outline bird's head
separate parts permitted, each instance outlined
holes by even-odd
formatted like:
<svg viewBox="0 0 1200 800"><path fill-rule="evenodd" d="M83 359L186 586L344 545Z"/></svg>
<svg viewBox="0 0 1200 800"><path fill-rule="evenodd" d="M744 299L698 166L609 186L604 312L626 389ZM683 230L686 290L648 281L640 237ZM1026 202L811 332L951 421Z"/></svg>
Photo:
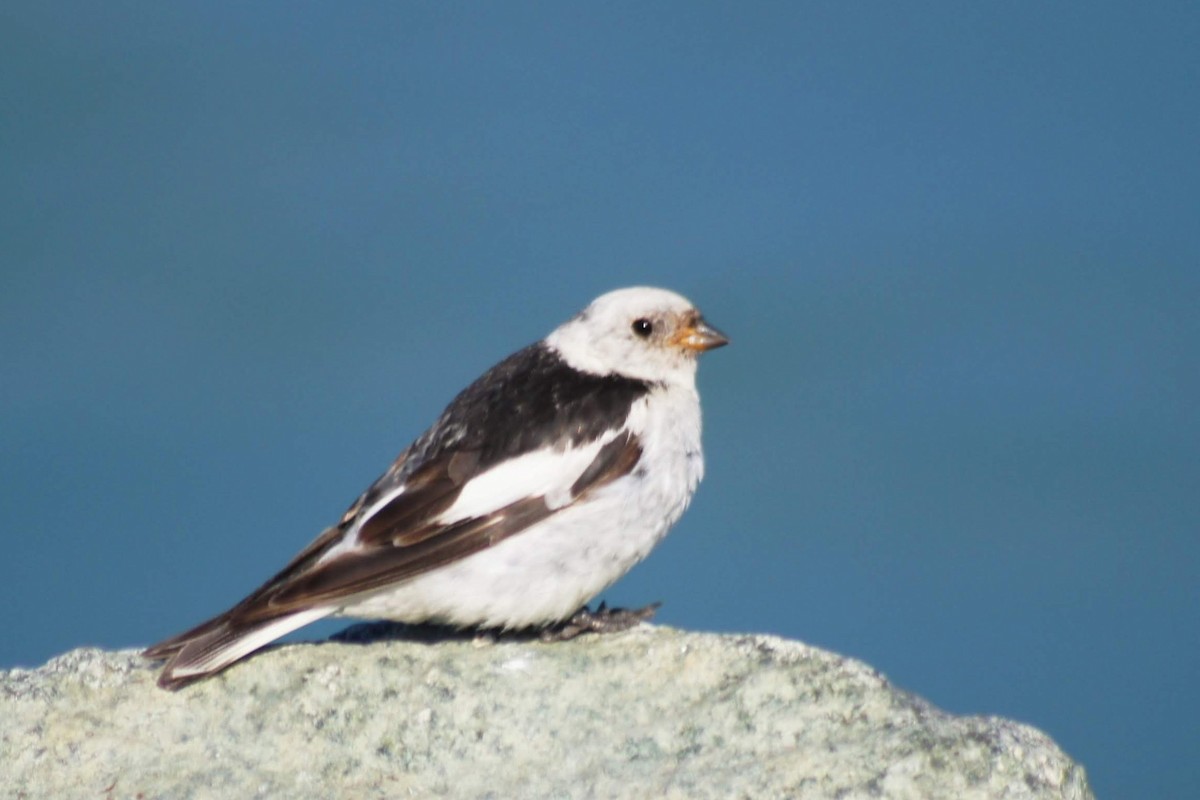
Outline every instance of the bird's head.
<svg viewBox="0 0 1200 800"><path fill-rule="evenodd" d="M580 313L554 331L546 340L572 367L597 374L613 374L654 382L669 383L694 381L696 358L701 352L728 344L728 339L705 321L697 309L685 298L668 290L646 287L632 287L609 292L599 297Z"/></svg>

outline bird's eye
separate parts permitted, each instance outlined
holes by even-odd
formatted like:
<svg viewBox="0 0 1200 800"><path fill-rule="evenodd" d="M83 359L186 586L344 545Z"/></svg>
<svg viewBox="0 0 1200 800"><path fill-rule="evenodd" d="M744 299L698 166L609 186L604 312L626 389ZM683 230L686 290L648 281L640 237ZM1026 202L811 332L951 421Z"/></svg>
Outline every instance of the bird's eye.
<svg viewBox="0 0 1200 800"><path fill-rule="evenodd" d="M653 324L649 319L641 318L634 321L632 327L634 333L643 338L648 337L653 331Z"/></svg>

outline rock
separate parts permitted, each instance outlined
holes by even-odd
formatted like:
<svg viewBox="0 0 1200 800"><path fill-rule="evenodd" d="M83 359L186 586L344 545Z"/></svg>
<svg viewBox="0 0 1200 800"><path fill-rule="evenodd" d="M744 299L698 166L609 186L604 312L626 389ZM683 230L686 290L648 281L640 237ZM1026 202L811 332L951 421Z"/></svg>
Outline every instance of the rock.
<svg viewBox="0 0 1200 800"><path fill-rule="evenodd" d="M862 663L770 636L700 634L644 625L625 633L549 644L529 640L391 639L289 645L272 650L174 694L155 687L156 670L131 651L75 650L38 669L0 672L0 783L7 798L389 797L544 798L1091 798L1085 775L1047 736L1028 726L997 718L951 716L898 689Z"/></svg>

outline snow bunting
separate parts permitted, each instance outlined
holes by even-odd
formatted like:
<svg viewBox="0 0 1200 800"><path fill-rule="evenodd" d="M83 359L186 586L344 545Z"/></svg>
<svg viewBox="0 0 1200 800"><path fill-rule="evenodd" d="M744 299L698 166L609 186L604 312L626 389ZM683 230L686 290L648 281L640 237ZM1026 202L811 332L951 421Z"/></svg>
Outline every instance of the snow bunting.
<svg viewBox="0 0 1200 800"><path fill-rule="evenodd" d="M702 477L701 414L695 379L698 353L729 343L684 297L662 289L633 287L604 294L546 338L506 358L461 392L442 414L342 516L269 581L232 608L207 622L145 650L146 658L167 659L158 685L174 689L219 671L295 629L327 616L344 616L503 629L543 627L565 622L567 632L627 626L649 615L609 618L613 612L588 612L584 605L643 559L683 513Z"/></svg>

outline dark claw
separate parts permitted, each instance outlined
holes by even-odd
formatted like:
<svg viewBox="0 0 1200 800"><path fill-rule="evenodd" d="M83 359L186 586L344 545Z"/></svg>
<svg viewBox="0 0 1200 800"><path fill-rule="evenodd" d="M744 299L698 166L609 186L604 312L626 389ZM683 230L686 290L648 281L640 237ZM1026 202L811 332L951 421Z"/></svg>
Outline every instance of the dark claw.
<svg viewBox="0 0 1200 800"><path fill-rule="evenodd" d="M542 630L539 639L544 642L554 642L570 640L584 633L595 633L600 634L624 631L652 618L661 605L660 601L638 609L610 609L602 601L595 612L591 611L585 606L575 613L570 619Z"/></svg>

